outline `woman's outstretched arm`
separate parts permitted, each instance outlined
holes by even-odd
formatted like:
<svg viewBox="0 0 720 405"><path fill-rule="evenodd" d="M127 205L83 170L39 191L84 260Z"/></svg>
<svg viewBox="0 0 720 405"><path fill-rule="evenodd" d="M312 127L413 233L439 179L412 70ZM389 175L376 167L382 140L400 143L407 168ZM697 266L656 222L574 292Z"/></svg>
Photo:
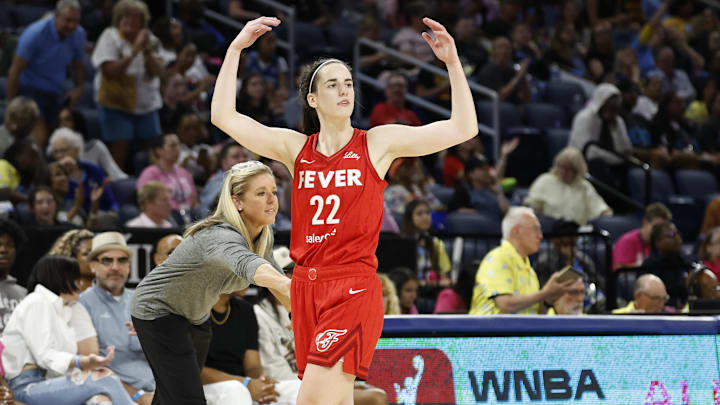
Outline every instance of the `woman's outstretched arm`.
<svg viewBox="0 0 720 405"><path fill-rule="evenodd" d="M242 51L250 46L262 35L281 23L280 20L273 17L261 17L247 23L228 48L227 52L216 81L211 106L211 122L242 145L259 155L283 162L292 171L294 160L306 140L306 136L296 131L280 128L271 128L261 124L250 117L241 114L236 111L236 99L237 77L240 55Z"/></svg>
<svg viewBox="0 0 720 405"><path fill-rule="evenodd" d="M384 174L392 161L396 158L406 156L419 156L437 152L463 142L475 136L478 132L477 120L474 101L461 64L453 38L441 24L429 18L425 18L424 22L433 32L435 40L425 31L422 35L433 51L437 58L445 63L449 76L451 91L451 118L417 127L398 125L386 125L375 127L368 132L368 137L371 157L376 168L380 174Z"/></svg>
<svg viewBox="0 0 720 405"><path fill-rule="evenodd" d="M253 279L253 283L262 287L267 287L288 311L291 311L290 300L290 291L291 279L285 276L268 264L263 264L257 268Z"/></svg>

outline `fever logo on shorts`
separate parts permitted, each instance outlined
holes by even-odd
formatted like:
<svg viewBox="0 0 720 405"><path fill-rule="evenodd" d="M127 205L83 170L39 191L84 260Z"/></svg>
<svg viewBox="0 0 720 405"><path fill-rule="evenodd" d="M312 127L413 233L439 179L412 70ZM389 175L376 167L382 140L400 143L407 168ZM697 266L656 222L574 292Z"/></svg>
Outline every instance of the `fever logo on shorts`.
<svg viewBox="0 0 720 405"><path fill-rule="evenodd" d="M338 341L340 336L347 334L347 329L340 330L334 329L330 329L318 334L315 340L316 342L316 347L318 352L324 352L328 350L332 345L334 343Z"/></svg>
<svg viewBox="0 0 720 405"><path fill-rule="evenodd" d="M385 390L387 394L389 403L408 405L435 404L456 404L452 366L446 354L442 351L435 349L377 349L374 354L367 382Z"/></svg>

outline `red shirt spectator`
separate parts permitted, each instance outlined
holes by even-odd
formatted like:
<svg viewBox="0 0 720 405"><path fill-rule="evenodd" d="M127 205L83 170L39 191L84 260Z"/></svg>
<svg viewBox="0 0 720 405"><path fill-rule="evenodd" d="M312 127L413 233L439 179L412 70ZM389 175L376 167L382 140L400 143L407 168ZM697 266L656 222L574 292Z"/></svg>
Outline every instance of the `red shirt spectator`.
<svg viewBox="0 0 720 405"><path fill-rule="evenodd" d="M399 74L394 74L388 79L387 86L385 90L386 98L386 102L378 103L373 109L370 116L370 126L373 127L380 125L395 123L416 126L420 126L421 123L416 114L405 107L405 100L407 92L407 79L403 76Z"/></svg>

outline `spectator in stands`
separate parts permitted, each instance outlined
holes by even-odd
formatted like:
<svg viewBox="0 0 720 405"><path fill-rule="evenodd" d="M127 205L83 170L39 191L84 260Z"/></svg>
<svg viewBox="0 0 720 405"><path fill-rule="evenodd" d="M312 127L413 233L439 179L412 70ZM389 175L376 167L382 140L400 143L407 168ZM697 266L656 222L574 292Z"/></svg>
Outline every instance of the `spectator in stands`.
<svg viewBox="0 0 720 405"><path fill-rule="evenodd" d="M622 156L630 154L632 146L628 136L624 121L618 115L621 105L621 94L618 88L611 84L603 83L596 87L591 100L587 104L573 119L569 144L582 152L588 142L598 142L602 148L614 151ZM622 159L596 147L591 147L587 153L588 160L592 163L596 159L607 165L616 166L622 164Z"/></svg>
<svg viewBox="0 0 720 405"><path fill-rule="evenodd" d="M434 314L443 313L467 313L469 310L469 304L472 300L474 285L475 269L472 265L471 268L460 271L456 282L450 287L444 289L439 292L435 303Z"/></svg>
<svg viewBox="0 0 720 405"><path fill-rule="evenodd" d="M406 107L406 97L408 89L408 82L405 76L399 73L393 73L388 77L385 90L386 101L378 103L374 106L370 115L370 127L388 124L399 124L417 126L421 125L420 120L414 112Z"/></svg>
<svg viewBox="0 0 720 405"><path fill-rule="evenodd" d="M72 157L75 161L79 160L86 163L94 165L108 176L111 181L127 178L127 176L117 165L104 144L99 140L92 140L85 144L81 134L69 128L62 127L55 130L50 137L47 150L48 154L58 161L62 161L63 157L68 156Z"/></svg>
<svg viewBox="0 0 720 405"><path fill-rule="evenodd" d="M700 231L701 235L705 235L712 229L720 225L720 198L716 197L708 203L707 208L706 206L703 222Z"/></svg>
<svg viewBox="0 0 720 405"><path fill-rule="evenodd" d="M637 55L633 48L628 47L619 50L615 59L614 68L614 72L613 70L615 80L619 83L628 82L638 85L640 84L642 77ZM624 91L621 87L620 91Z"/></svg>
<svg viewBox="0 0 720 405"><path fill-rule="evenodd" d="M663 46L656 52L655 57L657 68L647 74L650 77L658 77L662 80L663 90L664 93L671 92L676 92L684 104L688 104L696 98L696 92L686 72L675 67L675 51L669 46Z"/></svg>
<svg viewBox="0 0 720 405"><path fill-rule="evenodd" d="M209 213L214 207L220 192L225 173L236 164L248 161L252 158L251 152L234 141L229 141L224 144L220 150L218 157L219 167L215 173L211 176L203 188L199 198L203 213Z"/></svg>
<svg viewBox="0 0 720 405"><path fill-rule="evenodd" d="M578 277L564 294L554 302L553 306L548 310L547 315L582 315L584 311L585 287L584 281L582 277Z"/></svg>
<svg viewBox="0 0 720 405"><path fill-rule="evenodd" d="M119 207L111 188L108 187L110 180L99 166L81 159L82 139L79 134L66 130L59 130L55 135L50 150L54 159L62 166L69 178L69 188L65 198L78 198L77 193L81 193L84 202L83 209L90 216L101 215L105 220L113 221L118 218L112 219L113 215L118 211ZM76 191L79 187L83 191Z"/></svg>
<svg viewBox="0 0 720 405"><path fill-rule="evenodd" d="M97 71L95 79L95 88L104 142L108 143L113 157L122 170L125 167L131 141L147 141L158 137L161 133L159 116L158 112L162 105L162 99L159 92L160 82L159 76L162 72L163 66L158 56L159 41L146 27L151 18L146 4L137 0L121 0L113 7L113 25L103 32L94 48L92 62Z"/></svg>
<svg viewBox="0 0 720 405"><path fill-rule="evenodd" d="M152 27L153 34L157 37L160 42L160 47L158 51L158 55L164 67L175 61L182 45L186 43L185 34L181 22L175 18L171 17L162 17L155 22Z"/></svg>
<svg viewBox="0 0 720 405"><path fill-rule="evenodd" d="M23 225L44 227L47 226L58 226L71 227L74 225L58 218L58 203L51 188L44 185L39 185L31 190L28 203L31 216L28 223Z"/></svg>
<svg viewBox="0 0 720 405"><path fill-rule="evenodd" d="M421 199L426 201L433 210L438 210L443 208L442 203L428 190L430 181L423 172L420 159L416 158L404 158L395 160L388 172L391 181L391 185L387 187L384 193L385 203L389 206L393 213L402 214L407 203L415 199Z"/></svg>
<svg viewBox="0 0 720 405"><path fill-rule="evenodd" d="M522 63L525 59L530 61L528 72L533 76L543 80L550 79L549 70L544 60L544 52L533 39L533 33L529 23L517 23L512 30L512 57L513 63Z"/></svg>
<svg viewBox="0 0 720 405"><path fill-rule="evenodd" d="M245 21L257 18L262 15L255 10L253 6L253 10L248 9L244 7L242 0L231 0L227 2L227 15L234 19ZM248 3L252 6L256 5L247 1L245 5Z"/></svg>
<svg viewBox="0 0 720 405"><path fill-rule="evenodd" d="M720 287L718 284L718 278L713 272L704 266L697 264L689 273L686 281L686 285L688 292L688 296L689 300L704 300L709 299L716 300L720 299ZM684 308L682 312L686 312Z"/></svg>
<svg viewBox="0 0 720 405"><path fill-rule="evenodd" d="M212 321L212 336L207 354L207 359L201 373L206 397L209 403L222 404L235 396L251 396L253 401L261 403L268 403L277 401L292 402L296 400L301 380L296 378L286 381L277 381L267 377L260 359L258 335L258 323L252 306L241 298L235 298L242 293L234 294L222 294L212 309L210 317Z"/></svg>
<svg viewBox="0 0 720 405"><path fill-rule="evenodd" d="M504 0L500 2L500 12L497 18L491 20L485 24L483 28L486 34L489 38L494 39L501 36L506 37L510 36L513 28L522 12L522 5L520 1L516 0Z"/></svg>
<svg viewBox="0 0 720 405"><path fill-rule="evenodd" d="M115 358L108 366L119 378L132 400L142 405L150 405L155 385L153 376L137 337L129 335L128 329L130 305L134 291L125 287L130 271L130 260L133 252L127 247L124 237L116 232L104 232L96 235L92 240L92 249L88 256L95 279L92 286L79 295L79 302L87 309L97 332L97 347L115 347ZM101 350L101 354L107 354Z"/></svg>
<svg viewBox="0 0 720 405"><path fill-rule="evenodd" d="M636 103L632 110L633 113L641 116L647 120L652 121L658 110L658 106L662 97L662 81L658 76L648 78L644 83L642 94L638 98Z"/></svg>
<svg viewBox="0 0 720 405"><path fill-rule="evenodd" d="M25 288L17 284L17 280L10 275L14 265L16 257L16 253L21 249L26 240L25 232L13 221L8 219L0 218L0 299L3 304L0 308L0 333L2 333L10 318L11 314L28 292Z"/></svg>
<svg viewBox="0 0 720 405"><path fill-rule="evenodd" d="M197 205L197 194L192 177L188 171L176 164L179 157L180 143L176 134L166 134L161 137L154 140L151 151L154 164L144 169L139 177L136 188L140 189L146 182L154 180L165 183L170 188L172 195L171 205L173 209L179 212L183 215L189 213L190 209Z"/></svg>
<svg viewBox="0 0 720 405"><path fill-rule="evenodd" d="M557 273L553 274L545 285L540 290L538 279L530 263L528 256L538 251L542 235L541 227L532 209L525 207L511 207L502 222L503 238L500 246L490 251L482 261L475 277L475 284L469 314L474 315L509 314L513 313L524 314L537 314L541 303L546 302L552 303L569 289L571 282L561 283L557 281Z"/></svg>
<svg viewBox="0 0 720 405"><path fill-rule="evenodd" d="M59 118L59 129L68 129L80 134L83 140L83 148L81 154L83 160L93 163L101 167L113 181L129 177L128 175L120 169L104 143L99 139L90 138L88 132L86 125L85 118L81 112L77 110L72 110L69 108L64 108L60 111Z"/></svg>
<svg viewBox="0 0 720 405"><path fill-rule="evenodd" d="M409 25L401 28L397 31L392 40L392 46L409 56L416 58L423 62L430 63L435 59L431 49L420 35L427 28L423 22L423 18L429 14L427 8L423 3L415 2L405 7L405 13L408 19Z"/></svg>
<svg viewBox="0 0 720 405"><path fill-rule="evenodd" d="M416 241L417 245L417 270L423 282L430 282L434 283L440 280L441 284L446 285L450 284L449 274L451 267L451 263L442 240L434 236L430 233L432 224L431 212L429 204L422 200L413 200L408 203L404 210L402 231L401 235Z"/></svg>
<svg viewBox="0 0 720 405"><path fill-rule="evenodd" d="M644 161L649 161L653 160L653 155L659 152L657 148L653 149L653 137L651 131L651 122L641 115L638 114L633 110L637 103L639 87L636 83L628 79L622 79L617 85L622 97L620 115L626 126L628 136L633 148L633 155Z"/></svg>
<svg viewBox="0 0 720 405"><path fill-rule="evenodd" d="M667 293L664 283L660 278L652 274L644 274L635 280L634 293L634 300L627 304L625 307L616 309L611 312L614 314L643 313L657 313L664 312L664 307L670 298Z"/></svg>
<svg viewBox="0 0 720 405"><path fill-rule="evenodd" d="M55 124L62 105L67 102L71 106L78 102L83 92L83 61L86 37L84 29L79 26L81 11L79 0L62 0L57 2L55 15L47 19L41 19L28 26L20 35L8 76L7 99L11 100L18 95L24 95L34 100L39 107L45 125L39 142L43 147L46 140L48 128ZM71 70L75 87L69 93L64 89L68 69Z"/></svg>
<svg viewBox="0 0 720 405"><path fill-rule="evenodd" d="M78 326L79 322L88 320L89 316L82 306L76 304L79 292L75 283L80 277L77 262L73 259L60 256L45 256L35 265L28 281L28 286L32 292L15 309L3 333L2 342L5 347L2 357L4 369L16 399L29 404L50 403L61 405L72 405L85 402L94 403L133 404L122 385L106 367L114 359L114 346L106 347L106 357L93 353L83 353L86 349L85 342L94 337L95 332L91 322ZM78 317L77 313L83 313L84 320Z"/></svg>
<svg viewBox="0 0 720 405"><path fill-rule="evenodd" d="M36 144L30 138L18 138L13 143L6 151L3 159L0 159L0 188L7 197L3 199L8 199L13 202L21 202L26 200L32 186L37 182L38 174L41 170L42 159L40 150Z"/></svg>
<svg viewBox="0 0 720 405"><path fill-rule="evenodd" d="M85 217L88 215L83 211L84 201L84 191L82 187L76 187L74 196L68 194L70 185L68 176L65 170L59 162L53 162L48 165L49 183L54 196L58 204L57 218L62 221L71 223L80 226L86 225Z"/></svg>
<svg viewBox="0 0 720 405"><path fill-rule="evenodd" d="M383 273L378 273L381 282L383 294L384 313L387 315L397 315L401 314L398 295L394 283L390 279L387 274Z"/></svg>
<svg viewBox="0 0 720 405"><path fill-rule="evenodd" d="M613 270L624 268L633 268L641 266L645 259L649 256L651 251L650 240L651 233L653 226L659 223L672 220L672 214L663 203L652 203L645 208L644 214L642 220L641 227L628 232L619 237L613 248Z"/></svg>
<svg viewBox="0 0 720 405"><path fill-rule="evenodd" d="M718 93L715 78L705 78L697 81L698 88L702 90L702 98L692 101L687 107L684 114L685 118L692 128L693 130L705 123L709 118L712 105Z"/></svg>
<svg viewBox="0 0 720 405"><path fill-rule="evenodd" d="M594 25L592 31L590 47L586 56L587 70L591 80L595 82L600 82L608 74L612 73L615 63L615 48L613 42L611 30L612 26L608 21L601 21Z"/></svg>
<svg viewBox="0 0 720 405"><path fill-rule="evenodd" d="M186 169L191 173L196 184L204 184L207 180L211 172L215 169L216 165L214 157L214 153L208 143L208 132L204 123L198 114L194 112L190 112L182 115L174 132L177 136L180 142L180 154L178 159L179 165Z"/></svg>
<svg viewBox="0 0 720 405"><path fill-rule="evenodd" d="M653 142L653 147L661 149L662 153L657 155L656 165L662 168L666 167L672 169L696 169L700 167L701 158L697 153L698 147L692 131L684 117L684 104L678 93L674 92L665 93L660 102L658 111L654 118L652 126Z"/></svg>
<svg viewBox="0 0 720 405"><path fill-rule="evenodd" d="M40 112L37 103L29 97L19 96L12 99L7 105L7 109L4 116L4 122L0 129L0 156L4 155L8 148L18 139L29 137L34 133L38 125L40 118Z"/></svg>
<svg viewBox="0 0 720 405"><path fill-rule="evenodd" d="M278 204L278 211L275 222L274 229L279 230L290 230L291 226L290 216L291 214L291 197L293 186L293 182L292 175L285 165L275 160L271 160L266 163L271 169L276 180ZM384 213L383 220L383 225L387 226L386 221L387 217L392 218L392 214ZM392 231L399 232L396 222L395 227ZM387 228L383 229L381 226L381 230L387 230Z"/></svg>
<svg viewBox="0 0 720 405"><path fill-rule="evenodd" d="M238 94L236 107L238 112L252 117L259 122L266 125L270 125L276 122L277 117L274 117L269 104L269 91L267 83L261 73L249 73L243 80Z"/></svg>
<svg viewBox="0 0 720 405"><path fill-rule="evenodd" d="M452 212L456 211L470 213L481 213L498 221L502 220L510 205L505 195L498 179L494 171L486 160L483 158L470 157L465 164L464 169L464 178L456 187L448 206L448 211Z"/></svg>
<svg viewBox="0 0 720 405"><path fill-rule="evenodd" d="M567 266L571 266L585 275L589 282L595 283L600 290L605 291L605 276L596 270L595 264L590 257L577 247L578 231L578 225L573 222L560 220L553 223L551 233L556 236L551 239L552 248L542 251L535 262L534 268L538 277L540 285L544 285L554 272L559 271Z"/></svg>
<svg viewBox="0 0 720 405"><path fill-rule="evenodd" d="M183 240L181 236L177 234L169 234L160 239L156 244L154 248L154 252L152 256L153 260L153 264L156 266L165 261L172 253L175 249Z"/></svg>
<svg viewBox="0 0 720 405"><path fill-rule="evenodd" d="M720 139L717 137L720 132L720 93L716 94L712 103L708 104L709 112L710 114L707 121L702 124L698 129L696 135L700 151L707 157L718 162L718 158L720 150Z"/></svg>
<svg viewBox="0 0 720 405"><path fill-rule="evenodd" d="M717 277L720 277L720 227L714 227L705 232L698 250L698 257L702 260L704 265Z"/></svg>
<svg viewBox="0 0 720 405"><path fill-rule="evenodd" d="M419 281L416 275L408 268L401 267L395 269L388 274L388 276L393 283L397 292L401 314L406 314L415 315L419 313L415 303L419 286Z"/></svg>
<svg viewBox="0 0 720 405"><path fill-rule="evenodd" d="M48 255L56 255L70 257L76 259L78 263L80 275L78 282L79 291L81 292L90 287L95 276L90 267L88 256L92 248L92 240L94 233L86 229L74 229L66 232L57 239L49 251Z"/></svg>
<svg viewBox="0 0 720 405"><path fill-rule="evenodd" d="M476 80L482 85L497 91L499 100L519 104L523 104L528 102L530 97L528 82L526 75L530 64L530 59L524 59L516 70L512 63L512 49L511 44L508 38L504 36L499 36L494 39L489 62L482 67L476 74Z"/></svg>
<svg viewBox="0 0 720 405"><path fill-rule="evenodd" d="M183 76L179 73L174 73L164 77L162 84L163 105L159 112L161 124L164 133L172 132L177 126L182 116L186 114L194 111L193 107L185 101L187 97L188 91L187 85Z"/></svg>
<svg viewBox="0 0 720 405"><path fill-rule="evenodd" d="M140 188L137 193L138 203L141 210L141 214L135 218L126 223L126 227L133 228L170 228L173 226L170 221L172 209L170 202L171 198L169 189L163 182L157 181L149 181Z"/></svg>
<svg viewBox="0 0 720 405"><path fill-rule="evenodd" d="M463 179L465 161L473 157L484 161L483 146L478 136L448 149L443 164L442 172L444 185L450 187L455 187L459 181ZM519 144L519 138L515 137L503 142L500 149L500 156L497 160L494 168L495 176L500 179L504 177L507 161L507 157L516 149Z"/></svg>
<svg viewBox="0 0 720 405"><path fill-rule="evenodd" d="M472 75L488 62L489 56L488 52L482 45L479 40L479 35L478 31L475 27L472 17L468 15L461 15L455 24L455 31L454 35L456 44L464 69L468 75Z"/></svg>
<svg viewBox="0 0 720 405"><path fill-rule="evenodd" d="M577 76L584 77L587 71L583 58L584 54L577 39L576 30L573 23L561 22L555 29L551 42L550 47L545 55L548 62L556 65L561 69Z"/></svg>
<svg viewBox="0 0 720 405"><path fill-rule="evenodd" d="M209 73L200 59L199 60L197 46L191 42L185 42L179 49L176 59L169 64L164 73L166 75L171 75L178 73L183 77L187 90L183 101L192 105L201 106L207 99L207 91L214 85L215 77Z"/></svg>
<svg viewBox="0 0 720 405"><path fill-rule="evenodd" d="M263 76L271 91L280 88L288 88L288 76L287 78L288 66L286 60L281 56L277 55L277 43L278 39L275 33L269 31L268 35L263 35L257 40L256 49L249 52L246 60L248 73L259 73Z"/></svg>
<svg viewBox="0 0 720 405"><path fill-rule="evenodd" d="M692 265L682 252L682 238L675 225L667 220L652 226L650 242L651 246L651 255L642 263L641 272L651 273L661 278L667 287L670 298L670 305L678 309L683 307L687 301L687 290L685 284L686 277Z"/></svg>
<svg viewBox="0 0 720 405"><path fill-rule="evenodd" d="M524 203L539 213L553 218L571 221L584 226L591 220L603 215L612 215L612 211L602 198L595 190L591 183L584 177L587 172L587 166L579 150L573 147L565 147L555 158L553 168L548 172L541 175L533 182Z"/></svg>

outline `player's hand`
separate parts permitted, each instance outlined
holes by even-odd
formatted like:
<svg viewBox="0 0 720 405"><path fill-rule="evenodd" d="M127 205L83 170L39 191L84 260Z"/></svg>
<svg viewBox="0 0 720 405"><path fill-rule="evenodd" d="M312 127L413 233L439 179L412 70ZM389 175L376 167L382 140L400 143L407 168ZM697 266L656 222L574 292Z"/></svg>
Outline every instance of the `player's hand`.
<svg viewBox="0 0 720 405"><path fill-rule="evenodd" d="M423 21L432 31L435 38L434 40L431 35L426 32L422 32L422 36L431 48L436 57L442 61L447 65L451 64L460 63L460 62L454 40L442 24L429 18L425 17Z"/></svg>
<svg viewBox="0 0 720 405"><path fill-rule="evenodd" d="M237 51L241 51L249 47L262 35L267 32L272 30L272 27L278 26L281 22L280 20L274 17L261 17L250 21L246 24L230 45L229 49Z"/></svg>

